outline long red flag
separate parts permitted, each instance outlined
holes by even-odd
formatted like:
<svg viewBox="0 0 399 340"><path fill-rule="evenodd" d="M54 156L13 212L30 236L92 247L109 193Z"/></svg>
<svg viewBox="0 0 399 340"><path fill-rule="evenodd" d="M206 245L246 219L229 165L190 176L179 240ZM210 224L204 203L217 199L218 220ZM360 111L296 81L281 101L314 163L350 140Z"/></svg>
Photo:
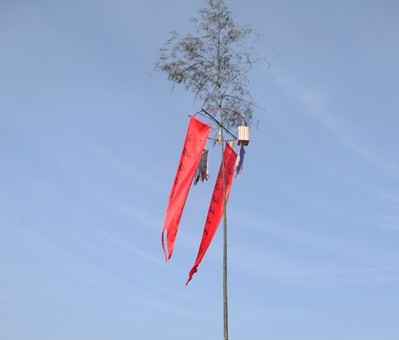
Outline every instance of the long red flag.
<svg viewBox="0 0 399 340"><path fill-rule="evenodd" d="M205 224L202 238L195 263L189 273L189 277L187 281L186 285L190 282L193 276L197 271L197 269L211 242L217 229L224 211L223 206L223 176L222 174L223 164L221 164L219 172L210 204ZM235 163L237 158L237 155L231 147L226 143L223 160L224 164L224 169L226 188L226 203L227 203L233 179Z"/></svg>
<svg viewBox="0 0 399 340"><path fill-rule="evenodd" d="M188 128L179 163L176 175L170 192L168 204L162 231L162 245L165 256L165 261L171 258L180 221L185 204L197 167L198 167L210 128L210 126L200 121L195 118L191 117ZM167 252L165 248L165 230L166 234Z"/></svg>

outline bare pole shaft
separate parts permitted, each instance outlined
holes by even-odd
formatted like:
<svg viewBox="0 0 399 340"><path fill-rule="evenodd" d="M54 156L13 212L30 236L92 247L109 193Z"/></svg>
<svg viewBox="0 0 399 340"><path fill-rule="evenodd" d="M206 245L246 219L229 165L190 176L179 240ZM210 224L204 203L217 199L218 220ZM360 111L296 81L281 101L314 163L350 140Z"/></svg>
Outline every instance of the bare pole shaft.
<svg viewBox="0 0 399 340"><path fill-rule="evenodd" d="M225 189L224 191L224 199L223 206L224 204L223 226L223 295L224 317L224 340L228 340L228 305L227 282L227 221L226 210Z"/></svg>

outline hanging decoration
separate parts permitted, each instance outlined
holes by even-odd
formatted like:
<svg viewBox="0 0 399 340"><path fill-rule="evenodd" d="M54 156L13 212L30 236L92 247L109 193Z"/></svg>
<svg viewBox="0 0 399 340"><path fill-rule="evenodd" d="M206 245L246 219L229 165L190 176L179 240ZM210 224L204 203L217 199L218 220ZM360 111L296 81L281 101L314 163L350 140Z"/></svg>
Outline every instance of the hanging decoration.
<svg viewBox="0 0 399 340"><path fill-rule="evenodd" d="M194 178L195 172L198 167L205 144L210 130L210 126L191 116L186 136L177 171L169 196L169 200L162 231L162 245L166 261L170 259L173 253L175 241L180 221L189 191ZM165 237L166 239L166 249L165 246Z"/></svg>
<svg viewBox="0 0 399 340"><path fill-rule="evenodd" d="M194 185L195 185L201 180L203 183L205 180L207 181L209 177L208 172L208 150L206 149L204 149L202 153L201 157L194 179Z"/></svg>
<svg viewBox="0 0 399 340"><path fill-rule="evenodd" d="M243 164L244 160L245 150L243 145L240 146L239 156L237 160L236 173L236 177L240 175L243 169Z"/></svg>
<svg viewBox="0 0 399 340"><path fill-rule="evenodd" d="M247 146L249 143L249 127L246 125L242 126L238 126L238 145L242 145Z"/></svg>
<svg viewBox="0 0 399 340"><path fill-rule="evenodd" d="M216 181L208 212L204 228L202 239L199 248L197 257L193 266L189 273L189 277L187 281L186 285L190 282L207 250L212 240L217 229L224 211L223 206L223 176L225 180L225 202L227 203L233 179L234 175L234 169L237 157L237 155L227 142L226 142L224 153L224 155Z"/></svg>

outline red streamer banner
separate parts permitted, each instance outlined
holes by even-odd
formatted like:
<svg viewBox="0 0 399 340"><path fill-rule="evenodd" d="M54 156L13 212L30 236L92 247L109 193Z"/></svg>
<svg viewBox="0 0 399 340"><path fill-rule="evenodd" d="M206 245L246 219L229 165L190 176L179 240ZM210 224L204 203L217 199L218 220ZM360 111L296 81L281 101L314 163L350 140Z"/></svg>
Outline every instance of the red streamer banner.
<svg viewBox="0 0 399 340"><path fill-rule="evenodd" d="M173 253L174 245L180 221L189 191L197 168L199 164L204 147L210 130L210 126L200 121L195 118L191 117L181 155L177 171L169 196L168 206L166 212L162 232L162 245L165 256L165 262L170 259ZM167 251L165 248L165 239L166 237Z"/></svg>
<svg viewBox="0 0 399 340"><path fill-rule="evenodd" d="M224 211L223 204L223 164L222 162L216 181L208 212L202 238L195 263L189 273L189 277L186 283L186 285L190 282L207 250L212 240L217 229ZM224 164L224 170L226 197L226 205L227 203L234 175L234 171L237 155L231 147L226 143L223 160Z"/></svg>

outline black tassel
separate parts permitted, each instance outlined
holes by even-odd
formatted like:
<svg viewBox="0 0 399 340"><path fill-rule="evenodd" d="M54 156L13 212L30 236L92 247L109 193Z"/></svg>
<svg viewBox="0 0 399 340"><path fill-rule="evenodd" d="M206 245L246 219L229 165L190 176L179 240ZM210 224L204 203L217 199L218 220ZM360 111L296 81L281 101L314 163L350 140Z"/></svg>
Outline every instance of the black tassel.
<svg viewBox="0 0 399 340"><path fill-rule="evenodd" d="M208 150L204 149L201 156L201 159L197 168L194 180L194 185L195 185L201 180L202 182L209 179L208 170Z"/></svg>

